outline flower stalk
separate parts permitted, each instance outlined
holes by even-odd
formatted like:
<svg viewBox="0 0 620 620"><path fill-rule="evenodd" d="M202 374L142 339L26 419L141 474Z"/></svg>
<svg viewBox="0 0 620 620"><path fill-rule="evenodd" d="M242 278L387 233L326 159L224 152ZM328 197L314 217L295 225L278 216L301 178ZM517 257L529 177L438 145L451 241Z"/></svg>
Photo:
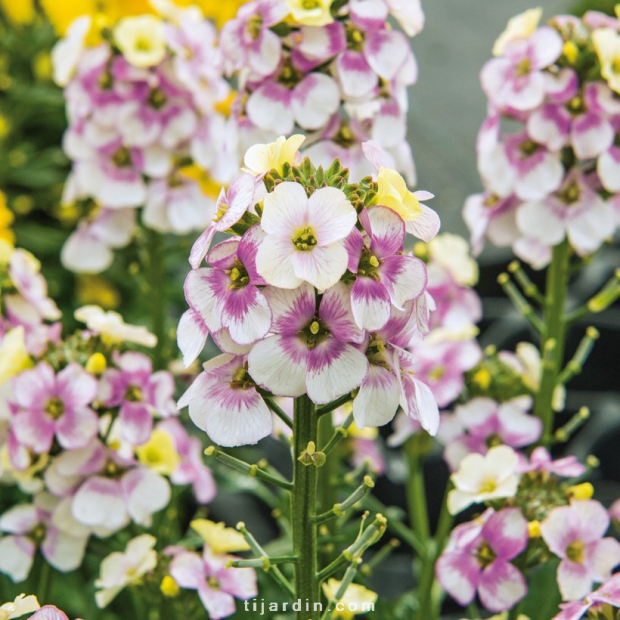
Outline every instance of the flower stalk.
<svg viewBox="0 0 620 620"><path fill-rule="evenodd" d="M318 441L318 422L315 405L305 394L295 400L293 437L294 445L294 476L292 494L292 518L293 552L301 561L295 565L295 597L308 602L309 609L314 609L314 603L320 602L319 590L317 576L318 550L316 524L317 482L318 469L314 463L308 464L303 455L307 454L308 446ZM298 611L296 620L311 620L308 612Z"/></svg>
<svg viewBox="0 0 620 620"><path fill-rule="evenodd" d="M565 307L568 287L570 248L569 243L567 239L553 248L552 260L547 274L546 293L544 312L544 324L541 339L541 345L544 355L540 388L535 400L534 413L543 421L543 431L541 443L546 444L550 442L552 438L554 422L553 397L563 363L566 333ZM554 343L552 347L547 344Z"/></svg>

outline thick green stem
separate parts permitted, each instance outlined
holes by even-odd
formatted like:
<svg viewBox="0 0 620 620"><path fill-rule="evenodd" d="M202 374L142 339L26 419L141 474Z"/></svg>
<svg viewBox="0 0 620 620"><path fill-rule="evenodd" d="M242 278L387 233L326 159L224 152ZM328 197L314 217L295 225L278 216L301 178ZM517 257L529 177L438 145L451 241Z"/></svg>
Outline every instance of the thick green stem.
<svg viewBox="0 0 620 620"><path fill-rule="evenodd" d="M297 620L311 620L315 603L319 603L320 599L317 576L317 536L315 520L317 505L317 468L315 464L305 464L305 459L299 460L300 456L305 453L310 442L318 443L318 423L315 406L306 395L295 400L294 411L294 454L294 473L292 499L293 554L299 558L299 562L295 565L295 599L301 599L301 610L296 615ZM307 602L309 611L305 611Z"/></svg>
<svg viewBox="0 0 620 620"><path fill-rule="evenodd" d="M165 291L164 246L163 238L158 232L146 228L147 244L147 254L144 265L148 284L148 291L150 312L152 319L151 329L157 338L157 344L153 352L155 370L166 368L167 345L166 318L167 305Z"/></svg>
<svg viewBox="0 0 620 620"><path fill-rule="evenodd" d="M534 412L543 422L543 434L541 442L547 444L552 440L554 421L553 398L559 375L562 369L565 348L566 330L565 308L568 288L570 248L568 239L553 248L552 260L547 275L544 317L544 324L541 341L541 355L543 359L540 387L535 399Z"/></svg>
<svg viewBox="0 0 620 620"><path fill-rule="evenodd" d="M413 531L417 533L422 540L428 541L430 537L430 530L427 506L425 486L423 472L423 457L420 453L418 447L419 443L414 435L407 443L406 450L408 465L407 492L407 497L410 525Z"/></svg>

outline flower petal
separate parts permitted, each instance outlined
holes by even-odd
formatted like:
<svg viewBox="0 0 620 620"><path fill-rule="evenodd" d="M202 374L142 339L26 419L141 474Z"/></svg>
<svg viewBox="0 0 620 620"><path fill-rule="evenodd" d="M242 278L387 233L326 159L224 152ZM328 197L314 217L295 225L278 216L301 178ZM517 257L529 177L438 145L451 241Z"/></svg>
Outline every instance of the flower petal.
<svg viewBox="0 0 620 620"><path fill-rule="evenodd" d="M484 607L494 612L500 612L511 608L527 594L527 585L521 572L514 566L508 562L501 560L496 560L482 571L478 588L479 595Z"/></svg>

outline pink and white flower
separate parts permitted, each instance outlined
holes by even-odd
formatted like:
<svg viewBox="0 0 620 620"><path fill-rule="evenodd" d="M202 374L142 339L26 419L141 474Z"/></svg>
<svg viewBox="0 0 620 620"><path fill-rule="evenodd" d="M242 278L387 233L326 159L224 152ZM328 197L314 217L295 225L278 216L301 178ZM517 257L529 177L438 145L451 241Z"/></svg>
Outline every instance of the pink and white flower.
<svg viewBox="0 0 620 620"><path fill-rule="evenodd" d="M185 296L194 313L186 317L186 321L192 320L201 321L210 333L216 333L223 329L227 330L233 341L239 345L249 345L264 337L268 332L271 325L271 309L261 289L266 283L265 279L258 273L256 265L257 255L266 236L259 225L255 225L240 238L231 238L215 246L207 255L207 261L212 267L193 270L189 272L185 284ZM194 340L194 335L183 330L179 334L179 344L185 352ZM190 341L185 341L187 332Z"/></svg>
<svg viewBox="0 0 620 620"><path fill-rule="evenodd" d="M348 269L357 275L351 291L351 301L352 309L357 325L361 328L371 330L381 329L389 321L392 305L401 310L406 302L414 300L423 293L427 282L426 268L422 261L412 256L404 255L402 250L405 238L405 224L398 214L386 207L377 206L361 212L360 217L365 235L354 228L345 243L349 253Z"/></svg>
<svg viewBox="0 0 620 620"><path fill-rule="evenodd" d="M486 454L489 448L495 445L502 444L515 448L521 448L532 444L538 440L542 431L541 420L527 413L531 406L531 398L522 397L501 404L489 398L476 398L463 405L457 406L453 415L456 423L461 425L463 432L449 441L445 446L444 456L451 470L455 471L464 457L472 453Z"/></svg>
<svg viewBox="0 0 620 620"><path fill-rule="evenodd" d="M13 391L12 404L14 415L11 426L17 440L38 454L49 452L54 436L65 449L76 449L84 447L96 436L98 429L98 418L90 406L97 395L97 380L76 363L71 364L57 374L47 362L40 362L34 369L25 371L15 378L12 385Z"/></svg>
<svg viewBox="0 0 620 620"><path fill-rule="evenodd" d="M437 579L444 589L461 605L465 606L472 602L477 592L484 607L493 612L500 612L511 608L527 594L527 584L522 574L511 561L515 558L526 548L528 540L528 531L527 522L518 508L507 508L498 512L488 509L478 520L455 527L447 547L439 559L436 566Z"/></svg>
<svg viewBox="0 0 620 620"><path fill-rule="evenodd" d="M590 609L597 611L603 611L606 605L616 609L620 607L620 574L615 574L596 590L590 593L581 601L576 601L569 603L564 603L559 606L563 610L552 619L554 620L578 620L587 614Z"/></svg>
<svg viewBox="0 0 620 620"><path fill-rule="evenodd" d="M343 241L353 228L357 220L356 211L341 190L331 187L318 189L308 198L304 186L294 182L282 182L264 198L261 225L266 237L259 246L256 258L256 269L266 282L281 288L294 289L306 281L323 291L336 284L347 270L348 256Z"/></svg>
<svg viewBox="0 0 620 620"><path fill-rule="evenodd" d="M245 600L255 597L257 593L256 575L254 570L250 568L226 568L226 564L233 556L214 554L206 544L202 556L197 553L183 550L179 548L171 549L173 557L169 570L171 576L182 589L196 590L201 601L212 620L219 620L235 613L235 598Z"/></svg>
<svg viewBox="0 0 620 620"><path fill-rule="evenodd" d="M107 407L119 407L119 422L123 439L135 445L140 445L148 441L153 427L154 416L167 417L176 412L173 396L175 388L172 376L166 371L153 372L151 360L141 353L129 352L122 354L114 353L114 361L117 367L106 370L100 381L98 397Z"/></svg>
<svg viewBox="0 0 620 620"><path fill-rule="evenodd" d="M517 224L522 233L546 246L555 246L567 236L574 250L581 256L590 254L597 250L606 238L612 235L616 227L615 215L611 206L600 197L580 171L575 168L568 173L557 192L538 200L531 200L522 204L517 210L516 219Z"/></svg>
<svg viewBox="0 0 620 620"><path fill-rule="evenodd" d="M257 390L253 375L248 373L246 357L223 354L212 359L204 364L204 370L192 384L178 402L179 409L189 406L189 414L194 424L206 432L214 443L227 447L257 443L261 439L271 434L273 426L271 412Z"/></svg>
<svg viewBox="0 0 620 620"><path fill-rule="evenodd" d="M562 52L563 42L557 31L543 26L526 39L519 39L512 41L506 46L502 57L488 61L481 73L482 86L494 106L501 109L510 108L518 110L531 110L537 107L543 102L546 92L546 80L542 70L555 62Z"/></svg>
<svg viewBox="0 0 620 620"><path fill-rule="evenodd" d="M363 342L363 332L356 326L351 308L350 294L346 285L339 283L325 291L318 305L314 290L307 282L292 290L267 287L265 294L273 312L272 335L254 345L248 357L250 375L257 383L278 396L298 397L306 393L317 404L329 403L359 386L368 371L368 362L365 355L355 344Z"/></svg>
<svg viewBox="0 0 620 620"><path fill-rule="evenodd" d="M604 536L608 529L610 521L608 513L600 503L593 500L572 501L570 506L562 506L554 508L540 526L543 539L553 553L561 559L557 574L559 588L564 600L572 601L584 598L591 590L593 582L604 582L611 576L611 572L620 562L620 543L612 538Z"/></svg>
<svg viewBox="0 0 620 620"><path fill-rule="evenodd" d="M572 478L580 476L584 474L586 470L585 466L579 462L577 458L573 455L555 460L554 461L546 448L542 446L538 446L532 452L529 458L529 463L521 463L518 468L520 472L524 473L533 471L551 473L561 477Z"/></svg>

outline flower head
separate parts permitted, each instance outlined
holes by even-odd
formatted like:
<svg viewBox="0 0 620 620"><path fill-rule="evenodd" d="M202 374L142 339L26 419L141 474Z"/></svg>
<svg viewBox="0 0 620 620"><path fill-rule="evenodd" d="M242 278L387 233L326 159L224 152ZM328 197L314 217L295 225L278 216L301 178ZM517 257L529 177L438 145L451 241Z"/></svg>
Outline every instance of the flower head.
<svg viewBox="0 0 620 620"><path fill-rule="evenodd" d="M137 67L150 67L156 65L164 58L166 51L165 26L162 20L152 15L142 15L135 17L129 17L122 19L114 29L114 35L115 41L129 63Z"/></svg>
<svg viewBox="0 0 620 620"><path fill-rule="evenodd" d="M113 342L131 342L148 347L154 347L157 342L156 337L143 327L126 324L120 314L110 311L105 311L99 306L84 306L76 310L74 314L76 319L86 324L89 330L106 338Z"/></svg>
<svg viewBox="0 0 620 620"><path fill-rule="evenodd" d="M606 79L609 86L615 93L620 93L620 35L615 31L610 28L602 28L595 30L592 34L592 40L601 65L601 74Z"/></svg>
<svg viewBox="0 0 620 620"><path fill-rule="evenodd" d="M242 534L235 529L226 527L223 522L218 523L205 519L197 519L190 523L191 527L196 531L203 540L215 553L222 554L234 552L244 551L250 548Z"/></svg>
<svg viewBox="0 0 620 620"><path fill-rule="evenodd" d="M0 620L11 620L40 609L40 605L37 600L36 596L20 594L13 602L8 602L0 606Z"/></svg>
<svg viewBox="0 0 620 620"><path fill-rule="evenodd" d="M289 9L292 17L296 22L305 26L324 26L334 22L330 9L333 0L285 0L287 8Z"/></svg>
<svg viewBox="0 0 620 620"><path fill-rule="evenodd" d="M332 578L322 584L323 593L330 602L336 607L332 615L343 620L351 620L357 615L362 615L374 610L374 605L378 597L376 593L358 584L353 583L348 585L342 595L337 598L337 594L340 590L342 583Z"/></svg>
<svg viewBox="0 0 620 620"><path fill-rule="evenodd" d="M157 553L153 548L157 542L155 538L147 533L129 541L124 552L115 552L107 556L101 563L99 578L94 582L97 589L95 596L98 608L104 608L127 586L140 581L143 576L153 570L157 563Z"/></svg>
<svg viewBox="0 0 620 620"><path fill-rule="evenodd" d="M476 453L470 454L461 461L458 471L451 476L455 487L448 495L448 507L451 514L457 514L473 503L478 503L494 499L511 497L515 495L519 481L519 477L516 472L518 461L517 455L513 449L507 446L497 446L490 449L485 456Z"/></svg>
<svg viewBox="0 0 620 620"><path fill-rule="evenodd" d="M540 21L542 14L542 7L537 7L526 11L510 19L505 30L498 38L495 42L493 48L493 55L498 56L503 55L508 45L512 42L516 40L529 38L536 30Z"/></svg>

